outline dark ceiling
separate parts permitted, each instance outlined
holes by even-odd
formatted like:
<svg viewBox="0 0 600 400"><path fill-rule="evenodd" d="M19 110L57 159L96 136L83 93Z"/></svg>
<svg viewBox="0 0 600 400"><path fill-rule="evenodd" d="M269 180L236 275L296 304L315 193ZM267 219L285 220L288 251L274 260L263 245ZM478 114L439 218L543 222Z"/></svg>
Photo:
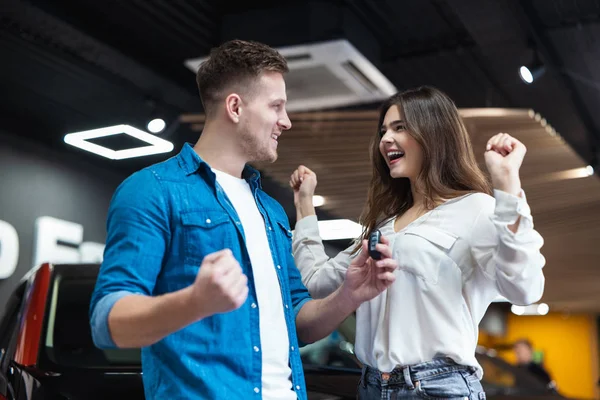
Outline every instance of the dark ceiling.
<svg viewBox="0 0 600 400"><path fill-rule="evenodd" d="M116 0L32 1L2 0L0 23L0 119L3 131L125 174L166 157L162 155L130 160L112 161L70 148L62 140L65 133L115 124L126 123L143 128L153 109L163 114L168 123L173 123L181 113L201 111L193 73L184 66L183 60L206 55L211 47L231 38L259 40L276 47L342 38L348 39L384 73L399 90L429 83L447 92L462 107L498 107L531 108L540 113L570 143L586 162L593 163L600 137L600 0L392 0L248 1L241 3L222 0ZM519 65L531 61L536 51L548 69L547 73L532 85L525 85L516 74ZM185 126L172 125L166 134L178 150L184 141L196 141L196 135Z"/></svg>

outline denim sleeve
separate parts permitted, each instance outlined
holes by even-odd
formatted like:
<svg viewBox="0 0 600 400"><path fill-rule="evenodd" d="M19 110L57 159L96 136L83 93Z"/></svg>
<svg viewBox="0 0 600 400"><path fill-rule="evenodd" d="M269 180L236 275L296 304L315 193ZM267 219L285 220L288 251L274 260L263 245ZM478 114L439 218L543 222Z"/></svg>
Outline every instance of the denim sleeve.
<svg viewBox="0 0 600 400"><path fill-rule="evenodd" d="M170 238L168 205L163 194L160 182L151 170L145 169L131 176L118 187L112 199L109 209L107 223L107 238L103 261L92 297L90 307L90 321L94 342L99 348L116 348L109 331L108 317L113 306L119 299L132 294L152 296Z"/></svg>
<svg viewBox="0 0 600 400"><path fill-rule="evenodd" d="M122 298L132 294L131 292L125 291L119 291L117 292L109 293L100 299L91 310L91 316L90 321L93 341L96 346L103 349L113 348L117 347L111 336L108 324L108 316L114 304Z"/></svg>
<svg viewBox="0 0 600 400"><path fill-rule="evenodd" d="M303 283L300 272L297 267L292 253L289 250L286 255L286 261L288 276L288 280L292 303L296 318L303 305L311 299L311 297L307 289ZM291 249L291 240L290 238L285 247L287 249Z"/></svg>
<svg viewBox="0 0 600 400"><path fill-rule="evenodd" d="M294 314L294 318L295 320L303 306L312 299L302 280L300 272L297 267L292 253L290 251L286 257L286 263L288 271L288 279L291 296L291 298ZM303 342L298 338L298 343L299 347L303 347L308 344ZM290 246L286 246L286 248L290 248L291 244L290 242Z"/></svg>

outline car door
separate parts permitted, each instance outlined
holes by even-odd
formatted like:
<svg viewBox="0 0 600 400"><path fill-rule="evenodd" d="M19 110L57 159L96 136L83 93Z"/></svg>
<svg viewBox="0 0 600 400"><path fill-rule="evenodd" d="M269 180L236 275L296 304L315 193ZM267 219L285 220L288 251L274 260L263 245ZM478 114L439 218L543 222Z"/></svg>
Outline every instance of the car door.
<svg viewBox="0 0 600 400"><path fill-rule="evenodd" d="M19 370L12 367L12 360L16 346L19 323L19 317L22 306L22 302L27 282L22 282L15 290L9 299L4 310L1 311L0 328L0 400L11 400L15 399L17 395L18 383L17 375L19 374Z"/></svg>

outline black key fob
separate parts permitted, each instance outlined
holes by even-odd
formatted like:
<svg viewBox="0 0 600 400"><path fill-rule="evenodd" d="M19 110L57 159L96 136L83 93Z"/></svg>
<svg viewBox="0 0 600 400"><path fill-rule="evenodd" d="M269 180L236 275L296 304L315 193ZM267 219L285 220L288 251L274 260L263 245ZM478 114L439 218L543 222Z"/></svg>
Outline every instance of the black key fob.
<svg viewBox="0 0 600 400"><path fill-rule="evenodd" d="M379 242L380 244L381 234L379 230L375 230L369 235L368 248L369 256L375 260L377 260L381 259L381 254L380 252L376 250L376 246Z"/></svg>

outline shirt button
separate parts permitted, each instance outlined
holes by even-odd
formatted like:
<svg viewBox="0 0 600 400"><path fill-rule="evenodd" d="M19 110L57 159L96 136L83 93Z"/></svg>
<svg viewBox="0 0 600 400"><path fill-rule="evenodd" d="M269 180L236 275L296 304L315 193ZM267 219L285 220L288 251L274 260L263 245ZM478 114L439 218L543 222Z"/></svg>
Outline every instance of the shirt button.
<svg viewBox="0 0 600 400"><path fill-rule="evenodd" d="M254 390L255 393L259 393L259 391L260 391L258 387L255 387Z"/></svg>
<svg viewBox="0 0 600 400"><path fill-rule="evenodd" d="M251 306L251 308L256 308L257 307L256 303L252 303Z"/></svg>
<svg viewBox="0 0 600 400"><path fill-rule="evenodd" d="M256 346L253 347L253 348L255 352L259 352L259 348Z"/></svg>
<svg viewBox="0 0 600 400"><path fill-rule="evenodd" d="M301 388L298 384L296 387L296 390L300 390Z"/></svg>
<svg viewBox="0 0 600 400"><path fill-rule="evenodd" d="M281 269L281 266L279 265L276 266L278 267L276 268Z"/></svg>
<svg viewBox="0 0 600 400"><path fill-rule="evenodd" d="M209 224L212 222L211 219L206 219L206 223Z"/></svg>
<svg viewBox="0 0 600 400"><path fill-rule="evenodd" d="M289 308L287 304L285 304L285 308L288 309Z"/></svg>
<svg viewBox="0 0 600 400"><path fill-rule="evenodd" d="M291 350L294 351L295 349L294 345L293 347L292 345Z"/></svg>
<svg viewBox="0 0 600 400"><path fill-rule="evenodd" d="M270 225L268 228L271 232L272 229Z"/></svg>

